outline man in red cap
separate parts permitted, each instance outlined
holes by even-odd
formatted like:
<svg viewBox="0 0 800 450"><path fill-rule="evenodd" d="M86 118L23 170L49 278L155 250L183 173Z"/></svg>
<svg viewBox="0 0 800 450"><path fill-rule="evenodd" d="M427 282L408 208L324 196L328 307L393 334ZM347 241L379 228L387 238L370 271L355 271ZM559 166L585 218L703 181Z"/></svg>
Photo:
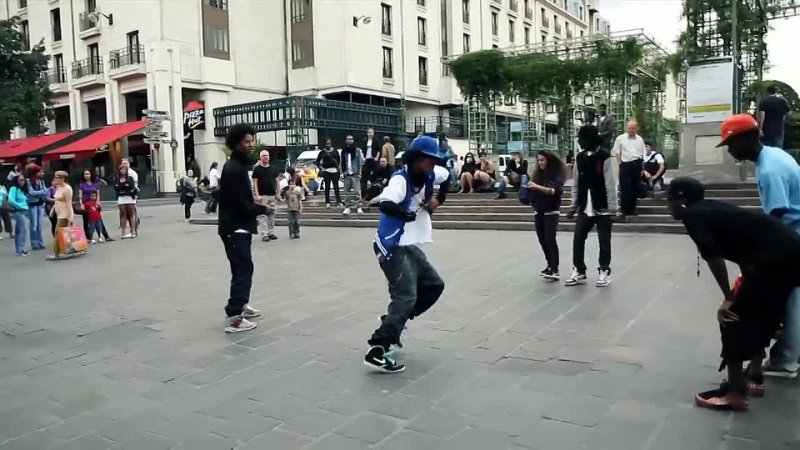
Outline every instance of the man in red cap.
<svg viewBox="0 0 800 450"><path fill-rule="evenodd" d="M728 151L735 159L753 161L756 166L756 180L763 211L800 233L800 167L790 155L779 148L763 145L760 140L758 122L748 114L739 114L728 118L721 126L722 140L718 146L728 145ZM794 290L790 296L786 305L783 334L770 351L769 362L764 369L764 375L788 378L796 378L798 371L798 360L800 360L800 291ZM753 379L756 384L764 381Z"/></svg>

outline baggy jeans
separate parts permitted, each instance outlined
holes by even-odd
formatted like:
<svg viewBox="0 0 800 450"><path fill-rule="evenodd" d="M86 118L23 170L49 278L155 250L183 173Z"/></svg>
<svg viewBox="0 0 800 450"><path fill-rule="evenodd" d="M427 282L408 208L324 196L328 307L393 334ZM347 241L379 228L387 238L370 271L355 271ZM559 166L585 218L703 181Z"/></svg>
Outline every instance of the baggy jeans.
<svg viewBox="0 0 800 450"><path fill-rule="evenodd" d="M360 181L358 176L352 175L344 175L343 183L344 187L345 203L345 207L350 208L361 207L362 202Z"/></svg>
<svg viewBox="0 0 800 450"><path fill-rule="evenodd" d="M584 260L585 252L585 244L589 233L596 225L599 244L599 270L610 270L611 254L611 239L612 217L607 215L596 215L590 217L583 213L577 217L573 239L573 266L580 273L585 274L587 268Z"/></svg>
<svg viewBox="0 0 800 450"><path fill-rule="evenodd" d="M368 345L380 345L387 349L393 344L399 344L402 331L407 321L424 313L439 299L445 287L442 279L429 262L423 251L417 247L413 246L400 246L389 260L377 252L379 264L387 280L390 299L387 313L379 327L368 341Z"/></svg>
<svg viewBox="0 0 800 450"><path fill-rule="evenodd" d="M30 244L33 249L39 249L44 248L42 229L42 222L44 218L44 205L38 205L36 206L29 206L28 212L28 216L30 227L29 234L30 232Z"/></svg>
<svg viewBox="0 0 800 450"><path fill-rule="evenodd" d="M274 228L276 203L275 197L269 197L263 196L260 203L268 208L268 213L257 217L258 227L259 234L263 237L266 236L274 236L275 234Z"/></svg>
<svg viewBox="0 0 800 450"><path fill-rule="evenodd" d="M230 233L232 234L220 236L225 248L226 255L230 265L231 274L230 295L225 310L227 316L231 317L242 314L244 308L249 302L250 295L254 270L251 251L252 235L248 233Z"/></svg>

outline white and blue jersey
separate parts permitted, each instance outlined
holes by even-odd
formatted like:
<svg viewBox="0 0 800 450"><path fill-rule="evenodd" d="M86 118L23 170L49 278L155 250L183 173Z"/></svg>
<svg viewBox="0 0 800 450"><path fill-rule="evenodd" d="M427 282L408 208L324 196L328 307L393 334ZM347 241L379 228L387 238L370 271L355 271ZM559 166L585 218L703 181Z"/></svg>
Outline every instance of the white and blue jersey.
<svg viewBox="0 0 800 450"><path fill-rule="evenodd" d="M432 242L432 225L430 213L422 207L432 198L434 187L447 181L450 174L446 168L439 166L435 166L433 171L426 180L425 186L417 191L409 183L407 170L402 169L394 173L381 194L381 202L388 201L401 205L405 209L416 213L416 220L412 222L404 222L404 220L381 213L375 240L376 247L385 257L390 257L396 247L401 246L426 244Z"/></svg>

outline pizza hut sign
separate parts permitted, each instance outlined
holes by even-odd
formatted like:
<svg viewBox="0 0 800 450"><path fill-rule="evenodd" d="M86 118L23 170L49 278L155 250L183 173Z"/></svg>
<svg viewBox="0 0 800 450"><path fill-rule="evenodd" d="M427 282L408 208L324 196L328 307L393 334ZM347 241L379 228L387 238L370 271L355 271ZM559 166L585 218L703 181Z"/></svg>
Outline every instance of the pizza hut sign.
<svg viewBox="0 0 800 450"><path fill-rule="evenodd" d="M184 129L188 132L192 130L205 130L205 107L204 102L195 100L193 100L188 103L184 109Z"/></svg>

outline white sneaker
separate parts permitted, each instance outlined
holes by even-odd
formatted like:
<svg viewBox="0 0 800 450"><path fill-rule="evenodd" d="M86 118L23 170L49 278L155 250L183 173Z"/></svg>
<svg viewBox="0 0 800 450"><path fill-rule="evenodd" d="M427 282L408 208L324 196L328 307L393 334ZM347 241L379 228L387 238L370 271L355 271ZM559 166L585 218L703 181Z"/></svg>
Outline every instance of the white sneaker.
<svg viewBox="0 0 800 450"><path fill-rule="evenodd" d="M94 239L90 241L90 244L96 244L97 242L97 240L94 240Z"/></svg>
<svg viewBox="0 0 800 450"><path fill-rule="evenodd" d="M105 239L104 238L100 238L98 241L98 242L103 243L105 242Z"/></svg>
<svg viewBox="0 0 800 450"><path fill-rule="evenodd" d="M234 316L226 319L225 333L234 333L252 330L252 329L256 328L258 324L254 322L248 320L242 316Z"/></svg>
<svg viewBox="0 0 800 450"><path fill-rule="evenodd" d="M345 215L350 215L351 211L352 210L348 207L346 208L345 208L342 214Z"/></svg>
<svg viewBox="0 0 800 450"><path fill-rule="evenodd" d="M585 284L587 278L585 273L580 273L577 269L573 268L572 274L569 278L565 280L565 286L575 286L581 284Z"/></svg>
<svg viewBox="0 0 800 450"><path fill-rule="evenodd" d="M246 319L250 319L255 318L261 316L261 311L253 308L248 305L250 304L246 305L242 313L242 316Z"/></svg>
<svg viewBox="0 0 800 450"><path fill-rule="evenodd" d="M357 210L357 214L364 214L364 212L362 208L360 206Z"/></svg>
<svg viewBox="0 0 800 450"><path fill-rule="evenodd" d="M133 238L133 235L129 233L127 234L126 234L122 236L121 235L121 239L129 239Z"/></svg>
<svg viewBox="0 0 800 450"><path fill-rule="evenodd" d="M611 281L610 274L610 270L598 270L598 278L596 282L596 286L599 287L605 287L609 285Z"/></svg>

